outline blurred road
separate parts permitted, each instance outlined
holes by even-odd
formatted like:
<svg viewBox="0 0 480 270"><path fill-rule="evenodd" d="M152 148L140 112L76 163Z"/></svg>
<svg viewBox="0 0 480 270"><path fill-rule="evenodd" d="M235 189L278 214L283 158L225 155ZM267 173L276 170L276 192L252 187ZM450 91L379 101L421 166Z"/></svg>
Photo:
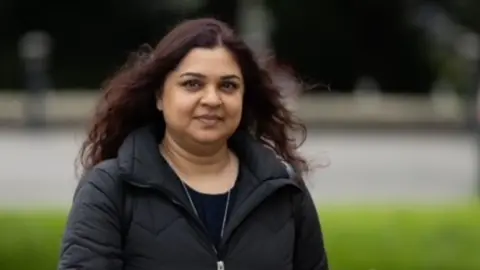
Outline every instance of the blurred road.
<svg viewBox="0 0 480 270"><path fill-rule="evenodd" d="M404 132L400 133L343 131L312 131L302 150L316 164L330 163L328 167L317 169L309 178L309 184L316 200L327 203L336 203L379 201L440 202L459 199L467 199L475 195L476 163L477 157L474 139L469 134L451 133L445 134ZM73 164L82 136L81 130L59 130L39 132L27 132L19 130L0 130L0 207L36 207L52 206L59 207L68 206L76 183Z"/></svg>

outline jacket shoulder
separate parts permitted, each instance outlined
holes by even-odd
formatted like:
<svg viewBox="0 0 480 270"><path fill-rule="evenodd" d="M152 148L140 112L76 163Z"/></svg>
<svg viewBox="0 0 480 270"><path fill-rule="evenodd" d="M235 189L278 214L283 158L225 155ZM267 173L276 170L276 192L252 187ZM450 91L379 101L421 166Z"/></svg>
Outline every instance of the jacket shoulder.
<svg viewBox="0 0 480 270"><path fill-rule="evenodd" d="M119 170L116 159L110 159L101 162L90 169L84 172L78 183L77 187L75 191L74 198L79 194L81 190L88 186L97 189L112 201L117 201L122 193L122 179L121 181Z"/></svg>
<svg viewBox="0 0 480 270"><path fill-rule="evenodd" d="M119 169L117 159L108 159L99 163L91 169L93 170L91 171L101 171L109 175L110 177L118 179L119 177Z"/></svg>

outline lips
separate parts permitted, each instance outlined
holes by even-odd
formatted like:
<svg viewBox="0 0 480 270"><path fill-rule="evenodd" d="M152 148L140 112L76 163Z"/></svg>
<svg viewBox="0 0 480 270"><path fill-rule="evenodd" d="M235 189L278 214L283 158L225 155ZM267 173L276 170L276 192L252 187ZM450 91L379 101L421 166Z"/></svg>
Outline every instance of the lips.
<svg viewBox="0 0 480 270"><path fill-rule="evenodd" d="M196 117L197 119L204 120L222 120L222 117L221 117L217 115L204 115Z"/></svg>
<svg viewBox="0 0 480 270"><path fill-rule="evenodd" d="M216 115L202 115L204 116L195 117L195 119L199 120L201 122L207 125L213 125L221 121L222 119L222 118Z"/></svg>

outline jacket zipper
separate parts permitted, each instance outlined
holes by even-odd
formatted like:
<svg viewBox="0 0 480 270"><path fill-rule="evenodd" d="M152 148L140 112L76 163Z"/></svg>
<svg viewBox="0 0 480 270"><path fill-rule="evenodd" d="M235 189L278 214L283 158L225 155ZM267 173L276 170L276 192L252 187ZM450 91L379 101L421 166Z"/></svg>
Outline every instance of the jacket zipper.
<svg viewBox="0 0 480 270"><path fill-rule="evenodd" d="M209 240L209 242L211 245L213 252L214 252L217 259L217 270L225 270L225 265L223 260L221 259L218 251L214 244L212 244ZM181 207L185 210L187 211L187 209L179 202L173 198L170 198L173 203ZM202 226L202 230L205 231L205 230ZM204 231L203 233L205 233Z"/></svg>

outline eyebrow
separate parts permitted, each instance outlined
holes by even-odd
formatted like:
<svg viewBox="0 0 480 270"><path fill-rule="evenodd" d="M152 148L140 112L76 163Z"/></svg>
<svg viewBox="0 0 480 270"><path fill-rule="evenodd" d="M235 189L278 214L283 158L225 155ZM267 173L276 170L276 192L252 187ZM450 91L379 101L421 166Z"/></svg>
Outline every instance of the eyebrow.
<svg viewBox="0 0 480 270"><path fill-rule="evenodd" d="M187 72L182 74L181 73L180 77L190 76L200 78L205 78L207 77L203 74L194 72ZM239 76L232 74L228 75L221 76L222 81L223 80L234 79L242 80L241 79Z"/></svg>

